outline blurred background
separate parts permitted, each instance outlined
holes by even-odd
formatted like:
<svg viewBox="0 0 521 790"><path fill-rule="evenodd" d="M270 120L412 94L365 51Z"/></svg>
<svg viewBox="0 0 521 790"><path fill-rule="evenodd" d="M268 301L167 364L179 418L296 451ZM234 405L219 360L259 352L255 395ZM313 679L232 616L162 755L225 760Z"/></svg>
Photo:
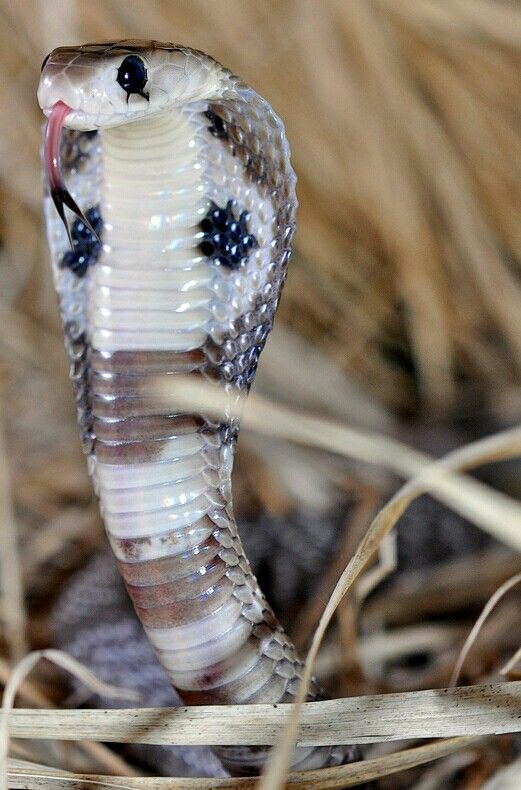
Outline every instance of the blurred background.
<svg viewBox="0 0 521 790"><path fill-rule="evenodd" d="M61 644L109 680L136 686L129 674L142 647L138 630L127 662L103 623L133 621L109 558L79 443L42 223L42 178L39 158L42 118L35 98L41 60L55 46L130 37L168 40L202 49L242 77L274 106L285 122L298 180L299 209L296 248L275 328L260 365L256 390L284 402L399 438L434 455L519 421L521 410L521 4L507 0L255 0L0 0L0 390L2 430L0 482L2 530L2 679L27 648ZM326 644L321 679L334 694L445 686L465 634L487 597L521 566L519 558L428 498L421 498L401 520L398 531L397 568L384 587L377 589L361 612L345 608L336 621L343 653ZM397 481L382 471L248 434L240 442L234 488L245 541L261 582L300 647L306 646L330 590L377 507L396 489ZM464 680L478 682L521 642L514 592L470 657ZM454 767L425 787L476 787L517 752L514 740L503 738ZM482 477L513 496L521 492L519 466L512 462L483 470ZM68 690L64 680L46 671L34 687L47 699L63 703ZM130 762L168 773L168 757L124 753ZM424 778L417 773L388 780L384 787L411 787ZM106 584L95 604L84 590ZM72 703L93 703L77 687Z"/></svg>

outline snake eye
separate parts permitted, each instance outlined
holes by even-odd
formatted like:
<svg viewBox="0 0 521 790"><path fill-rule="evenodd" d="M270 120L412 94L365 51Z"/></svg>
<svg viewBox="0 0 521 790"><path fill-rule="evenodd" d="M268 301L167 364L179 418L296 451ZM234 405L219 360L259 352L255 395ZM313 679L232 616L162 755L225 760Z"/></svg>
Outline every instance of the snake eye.
<svg viewBox="0 0 521 790"><path fill-rule="evenodd" d="M128 55L122 62L118 69L117 82L127 94L127 104L131 94L138 94L148 100L149 96L144 93L144 88L147 82L147 70L144 61L139 57L135 55Z"/></svg>

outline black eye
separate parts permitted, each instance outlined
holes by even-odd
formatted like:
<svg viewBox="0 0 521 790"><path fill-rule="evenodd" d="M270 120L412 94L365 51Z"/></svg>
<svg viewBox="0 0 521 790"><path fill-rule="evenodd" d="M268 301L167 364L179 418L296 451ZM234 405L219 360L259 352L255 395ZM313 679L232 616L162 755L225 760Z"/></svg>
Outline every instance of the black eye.
<svg viewBox="0 0 521 790"><path fill-rule="evenodd" d="M130 55L125 58L119 67L117 77L118 84L124 89L127 94L127 102L130 95L135 94L142 96L148 100L149 96L144 93L144 88L147 82L147 70L145 64L141 58L135 55Z"/></svg>

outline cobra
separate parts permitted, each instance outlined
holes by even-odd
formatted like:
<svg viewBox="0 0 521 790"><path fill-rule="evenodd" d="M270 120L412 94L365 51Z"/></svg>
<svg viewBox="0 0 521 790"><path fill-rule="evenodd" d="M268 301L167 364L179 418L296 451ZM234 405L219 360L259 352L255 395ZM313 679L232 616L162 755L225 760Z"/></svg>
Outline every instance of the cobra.
<svg viewBox="0 0 521 790"><path fill-rule="evenodd" d="M260 589L242 548L232 508L231 476L238 422L216 423L199 413L174 413L158 395L153 383L180 374L212 378L232 394L247 391L254 378L258 359L269 332L285 278L295 224L295 179L283 125L266 101L206 54L187 48L149 40L57 48L44 60L37 99L48 119L43 151L48 183L45 211L52 266L61 310L82 439L110 544L136 611L166 673L187 704L292 702L303 666ZM298 747L292 768L305 769L346 762L356 757L352 748ZM230 746L217 750L224 764L234 775L260 771L268 749ZM78 215L69 228L64 206ZM321 699L320 690L313 684L309 699Z"/></svg>

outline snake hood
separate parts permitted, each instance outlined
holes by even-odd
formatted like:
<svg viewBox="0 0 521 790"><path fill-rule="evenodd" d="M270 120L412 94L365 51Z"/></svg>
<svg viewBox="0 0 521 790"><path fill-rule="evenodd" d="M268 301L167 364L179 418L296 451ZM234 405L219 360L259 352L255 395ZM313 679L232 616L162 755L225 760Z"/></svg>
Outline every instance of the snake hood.
<svg viewBox="0 0 521 790"><path fill-rule="evenodd" d="M158 386L179 374L216 380L233 399L249 389L273 321L287 269L295 226L296 182L282 121L262 97L209 57L194 50L166 44L128 42L57 49L44 61L38 99L48 118L44 156L50 190L45 200L47 230L83 444L109 541L139 619L169 679L187 703L244 703L293 701L303 665L260 590L243 550L232 509L231 477L239 420L212 421L203 413L180 413L159 394ZM218 752L231 773L255 773L262 768L267 749L228 746ZM309 747L296 749L293 767L313 768L354 758L350 748ZM66 205L78 215L69 232L70 250L63 223ZM310 700L321 694L312 684Z"/></svg>

